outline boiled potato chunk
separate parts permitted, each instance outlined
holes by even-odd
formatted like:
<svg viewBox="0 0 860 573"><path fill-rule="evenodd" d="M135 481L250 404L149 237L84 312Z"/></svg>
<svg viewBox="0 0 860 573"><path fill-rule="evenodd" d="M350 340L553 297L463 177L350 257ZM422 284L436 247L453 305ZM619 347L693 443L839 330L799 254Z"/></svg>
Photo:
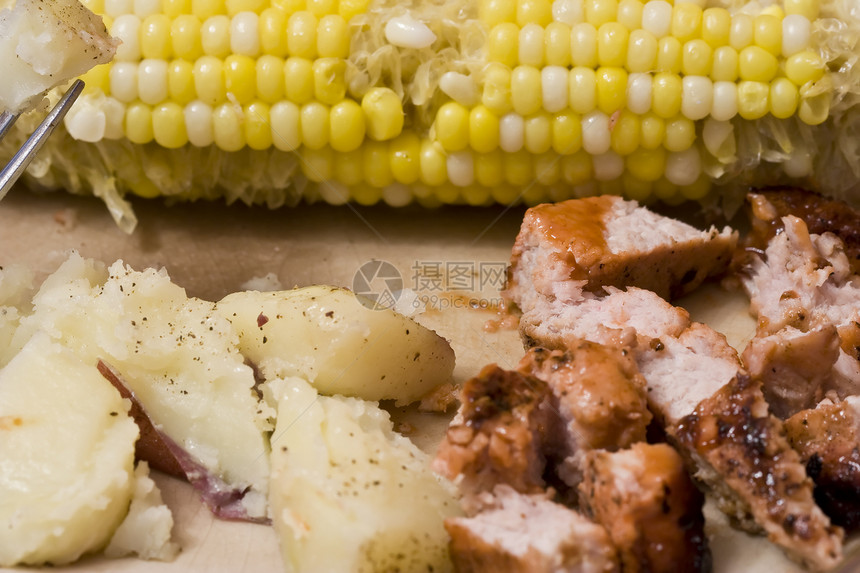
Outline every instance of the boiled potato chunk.
<svg viewBox="0 0 860 573"><path fill-rule="evenodd" d="M428 456L404 437L394 432L388 414L373 403L354 398L321 396L310 384L298 378L271 381L270 390L278 402L278 421L272 440L272 471L269 498L287 572L323 571L361 573L448 571L452 569L448 554L448 537L443 525L444 518L460 514L459 504L448 484L432 473Z"/></svg>
<svg viewBox="0 0 860 573"><path fill-rule="evenodd" d="M128 405L92 365L41 333L33 337L0 373L0 532L0 567L18 564L68 563L86 553L103 549L126 514L134 489L134 444L138 434L137 427L127 413Z"/></svg>
<svg viewBox="0 0 860 573"><path fill-rule="evenodd" d="M229 322L214 310L214 303L188 297L183 289L173 283L165 272L149 269L138 272L118 261L105 270L101 265L73 254L55 273L47 278L33 300L34 313L21 319L12 344L19 346L40 329L71 348L78 356L95 364L101 359L111 366L141 403L154 424L210 472L245 494L241 502L249 518L267 517L268 455L268 434L272 413L255 391L255 376L236 347L237 339Z"/></svg>
<svg viewBox="0 0 860 573"><path fill-rule="evenodd" d="M338 394L372 400L392 399L401 404L413 402L451 379L454 366L454 353L446 340L412 320L389 309L374 310L364 305L350 290L328 286L313 286L289 291L264 292L248 291L231 294L217 303L217 310L231 322L239 338L240 351L269 379L297 376L309 380L320 393L330 395Z"/></svg>
<svg viewBox="0 0 860 573"><path fill-rule="evenodd" d="M4 366L14 355L14 351L11 345L14 334L18 326L21 315L29 312L34 280L33 272L26 267L14 265L0 266L0 367Z"/></svg>
<svg viewBox="0 0 860 573"><path fill-rule="evenodd" d="M35 103L44 92L57 85L80 75L96 65L108 62L114 55L118 42L110 37L101 18L89 11L77 0L17 0L14 7L0 11L0 74L4 79L0 84L0 108L18 112Z"/></svg>

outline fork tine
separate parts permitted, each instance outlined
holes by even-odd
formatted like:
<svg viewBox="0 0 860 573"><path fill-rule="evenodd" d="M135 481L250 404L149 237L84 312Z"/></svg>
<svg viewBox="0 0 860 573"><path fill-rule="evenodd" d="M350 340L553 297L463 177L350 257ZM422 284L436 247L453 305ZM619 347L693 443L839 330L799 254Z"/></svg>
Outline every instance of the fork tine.
<svg viewBox="0 0 860 573"><path fill-rule="evenodd" d="M69 88L61 99L48 114L38 127L0 173L0 200L2 200L56 127L61 121L84 88L84 81L76 80ZM18 115L5 112L0 117L0 140L14 123Z"/></svg>

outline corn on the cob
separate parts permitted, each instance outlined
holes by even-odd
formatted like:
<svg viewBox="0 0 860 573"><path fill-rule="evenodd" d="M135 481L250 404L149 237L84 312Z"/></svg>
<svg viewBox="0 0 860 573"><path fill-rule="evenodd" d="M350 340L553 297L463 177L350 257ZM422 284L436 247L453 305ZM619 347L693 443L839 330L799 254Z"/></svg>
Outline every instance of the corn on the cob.
<svg viewBox="0 0 860 573"><path fill-rule="evenodd" d="M86 73L87 92L66 119L67 134L31 173L40 183L78 190L91 187L123 211L123 193L186 199L222 197L272 205L309 201L436 205L444 203L534 202L602 192L674 202L705 197L713 185L816 176L816 185L829 192L857 186L857 145L842 134L857 129L854 108L860 88L855 63L860 24L848 0L786 0L766 3L726 0L538 0L433 0L407 3L382 0L84 0L123 42L113 62ZM753 178L752 167L766 175Z"/></svg>

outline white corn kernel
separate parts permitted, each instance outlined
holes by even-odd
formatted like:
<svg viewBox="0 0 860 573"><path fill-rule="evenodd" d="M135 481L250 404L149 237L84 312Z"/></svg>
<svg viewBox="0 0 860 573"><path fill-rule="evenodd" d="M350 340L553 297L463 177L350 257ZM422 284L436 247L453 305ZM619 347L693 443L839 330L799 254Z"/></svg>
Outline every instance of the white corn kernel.
<svg viewBox="0 0 860 573"><path fill-rule="evenodd" d="M642 115L648 112L651 108L652 86L652 74L648 73L632 73L628 75L627 96L627 107L631 112Z"/></svg>
<svg viewBox="0 0 860 573"><path fill-rule="evenodd" d="M676 185L691 185L698 179L701 174L701 158L697 147L693 146L686 150L682 151L668 153L666 159L665 176L667 180Z"/></svg>
<svg viewBox="0 0 860 573"><path fill-rule="evenodd" d="M534 23L529 23L520 28L518 43L518 60L521 65L528 65L538 67L542 67L544 60L544 28Z"/></svg>
<svg viewBox="0 0 860 573"><path fill-rule="evenodd" d="M325 202L332 205L342 205L348 202L349 196L349 188L338 181L328 180L319 184L318 189L320 195Z"/></svg>
<svg viewBox="0 0 860 573"><path fill-rule="evenodd" d="M811 155L807 152L796 150L791 155L791 157L782 163L783 171L790 177L798 178L809 176L812 172L813 167Z"/></svg>
<svg viewBox="0 0 860 573"><path fill-rule="evenodd" d="M116 62L110 67L109 78L111 95L120 101L126 103L130 103L138 98L138 89L137 72L138 64L133 62Z"/></svg>
<svg viewBox="0 0 860 573"><path fill-rule="evenodd" d="M595 179L599 181L609 181L621 177L624 172L625 166L624 159L619 155L611 150L604 153L592 157L593 173Z"/></svg>
<svg viewBox="0 0 860 573"><path fill-rule="evenodd" d="M525 126L523 117L515 113L510 113L500 117L500 139L499 144L501 149L506 152L512 153L521 150L524 144L524 136Z"/></svg>
<svg viewBox="0 0 860 573"><path fill-rule="evenodd" d="M167 83L168 61L160 59L144 59L139 63L137 74L139 98L145 103L152 105L160 103L168 99L168 87Z"/></svg>
<svg viewBox="0 0 860 573"><path fill-rule="evenodd" d="M568 107L568 94L569 90L568 83L568 68L560 66L547 66L541 69L541 85L544 110L553 113L560 111Z"/></svg>
<svg viewBox="0 0 860 573"><path fill-rule="evenodd" d="M642 28L652 34L655 38L659 39L670 34L673 14L673 10L672 5L663 0L653 0L646 3L643 8L642 19Z"/></svg>
<svg viewBox="0 0 860 573"><path fill-rule="evenodd" d="M804 15L797 14L786 15L782 22L782 56L787 57L806 49L809 43L811 35L811 23Z"/></svg>
<svg viewBox="0 0 860 573"><path fill-rule="evenodd" d="M392 207L402 207L408 205L412 200L412 195L410 187L401 183L394 183L383 188L382 193L382 200L388 205Z"/></svg>
<svg viewBox="0 0 860 573"><path fill-rule="evenodd" d="M141 19L133 14L124 14L115 18L110 31L111 35L122 41L115 51L114 61L125 61L136 62L141 58L140 39L140 35Z"/></svg>
<svg viewBox="0 0 860 573"><path fill-rule="evenodd" d="M133 14L134 10L134 0L104 0L104 10L106 15L115 18L127 14Z"/></svg>
<svg viewBox="0 0 860 573"><path fill-rule="evenodd" d="M681 111L683 115L690 119L695 121L706 117L712 112L714 91L713 84L710 78L702 76L685 76L682 81L682 94Z"/></svg>
<svg viewBox="0 0 860 573"><path fill-rule="evenodd" d="M384 32L387 41L391 44L400 47L420 49L429 47L436 41L436 36L427 25L408 14L391 18L385 25Z"/></svg>
<svg viewBox="0 0 860 573"><path fill-rule="evenodd" d="M474 171L473 156L470 150L454 152L449 153L446 160L446 166L449 180L454 185L460 187L465 187L474 183Z"/></svg>
<svg viewBox="0 0 860 573"><path fill-rule="evenodd" d="M150 15L161 12L162 8L162 4L161 0L134 0L134 12L138 17L142 19Z"/></svg>
<svg viewBox="0 0 860 573"><path fill-rule="evenodd" d="M599 155L609 151L611 144L611 137L609 125L609 117L604 113L598 110L595 110L583 116L581 121L582 129L582 146L585 151L592 155Z"/></svg>
<svg viewBox="0 0 860 573"><path fill-rule="evenodd" d="M713 100L711 116L718 121L727 121L733 118L738 112L738 102L737 85L735 82L723 81L718 81L713 83Z"/></svg>
<svg viewBox="0 0 860 573"><path fill-rule="evenodd" d="M702 140L706 150L721 163L726 164L736 161L736 142L734 136L734 127L731 121L719 121L711 118L705 120L702 132Z"/></svg>
<svg viewBox="0 0 860 573"><path fill-rule="evenodd" d="M440 90L453 100L466 107L472 107L480 102L480 95L476 83L472 77L458 72L449 71L445 73L440 77L439 84Z"/></svg>
<svg viewBox="0 0 860 573"><path fill-rule="evenodd" d="M258 56L260 52L259 26L258 15L253 12L245 11L237 14L232 18L230 28L230 42L232 53L254 57Z"/></svg>
<svg viewBox="0 0 860 573"><path fill-rule="evenodd" d="M94 143L106 139L120 139L123 135L123 119L126 106L114 98L99 93L97 94L83 94L69 110L63 121L67 131L73 139Z"/></svg>
<svg viewBox="0 0 860 573"><path fill-rule="evenodd" d="M552 10L553 20L559 22L572 26L583 21L583 4L582 0L555 0L552 5Z"/></svg>
<svg viewBox="0 0 860 573"><path fill-rule="evenodd" d="M213 144L214 139L212 121L212 117L213 111L212 107L201 101L195 100L187 105L183 111L188 139L191 144L198 147L207 147Z"/></svg>

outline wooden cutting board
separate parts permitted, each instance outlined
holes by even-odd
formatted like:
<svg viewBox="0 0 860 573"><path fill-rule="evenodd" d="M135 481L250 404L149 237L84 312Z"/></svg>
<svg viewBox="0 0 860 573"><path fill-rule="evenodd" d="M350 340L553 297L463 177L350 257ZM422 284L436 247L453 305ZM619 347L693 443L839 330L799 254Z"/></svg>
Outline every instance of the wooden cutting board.
<svg viewBox="0 0 860 573"><path fill-rule="evenodd" d="M57 194L36 195L17 188L0 205L0 265L23 262L43 275L52 271L73 248L82 255L110 263L120 258L134 268L165 267L174 281L194 296L214 301L231 292L244 288L249 280L269 276L285 288L315 284L328 284L355 287L357 274L383 267L394 272L408 292L399 301L404 308L427 307L416 319L448 338L457 354L456 380L461 383L491 361L512 368L523 353L516 331L486 327L495 318L503 272L525 209L448 207L437 209L367 207L311 205L277 211L234 205L200 203L171 206L141 201L134 203L139 222L136 231L129 236L116 227L100 200ZM175 518L174 536L184 549L172 563L92 558L52 571L179 572L234 572L261 573L283 571L276 539L271 527L214 520L188 485L158 473L155 478ZM766 542L731 530L723 519L709 509L716 572L798 571ZM683 302L695 317L726 333L733 344L743 346L753 326L742 297L730 296L711 285ZM411 409L391 410L394 418L423 449L433 452L443 434L449 416L420 414ZM380 288L379 276L369 287Z"/></svg>

